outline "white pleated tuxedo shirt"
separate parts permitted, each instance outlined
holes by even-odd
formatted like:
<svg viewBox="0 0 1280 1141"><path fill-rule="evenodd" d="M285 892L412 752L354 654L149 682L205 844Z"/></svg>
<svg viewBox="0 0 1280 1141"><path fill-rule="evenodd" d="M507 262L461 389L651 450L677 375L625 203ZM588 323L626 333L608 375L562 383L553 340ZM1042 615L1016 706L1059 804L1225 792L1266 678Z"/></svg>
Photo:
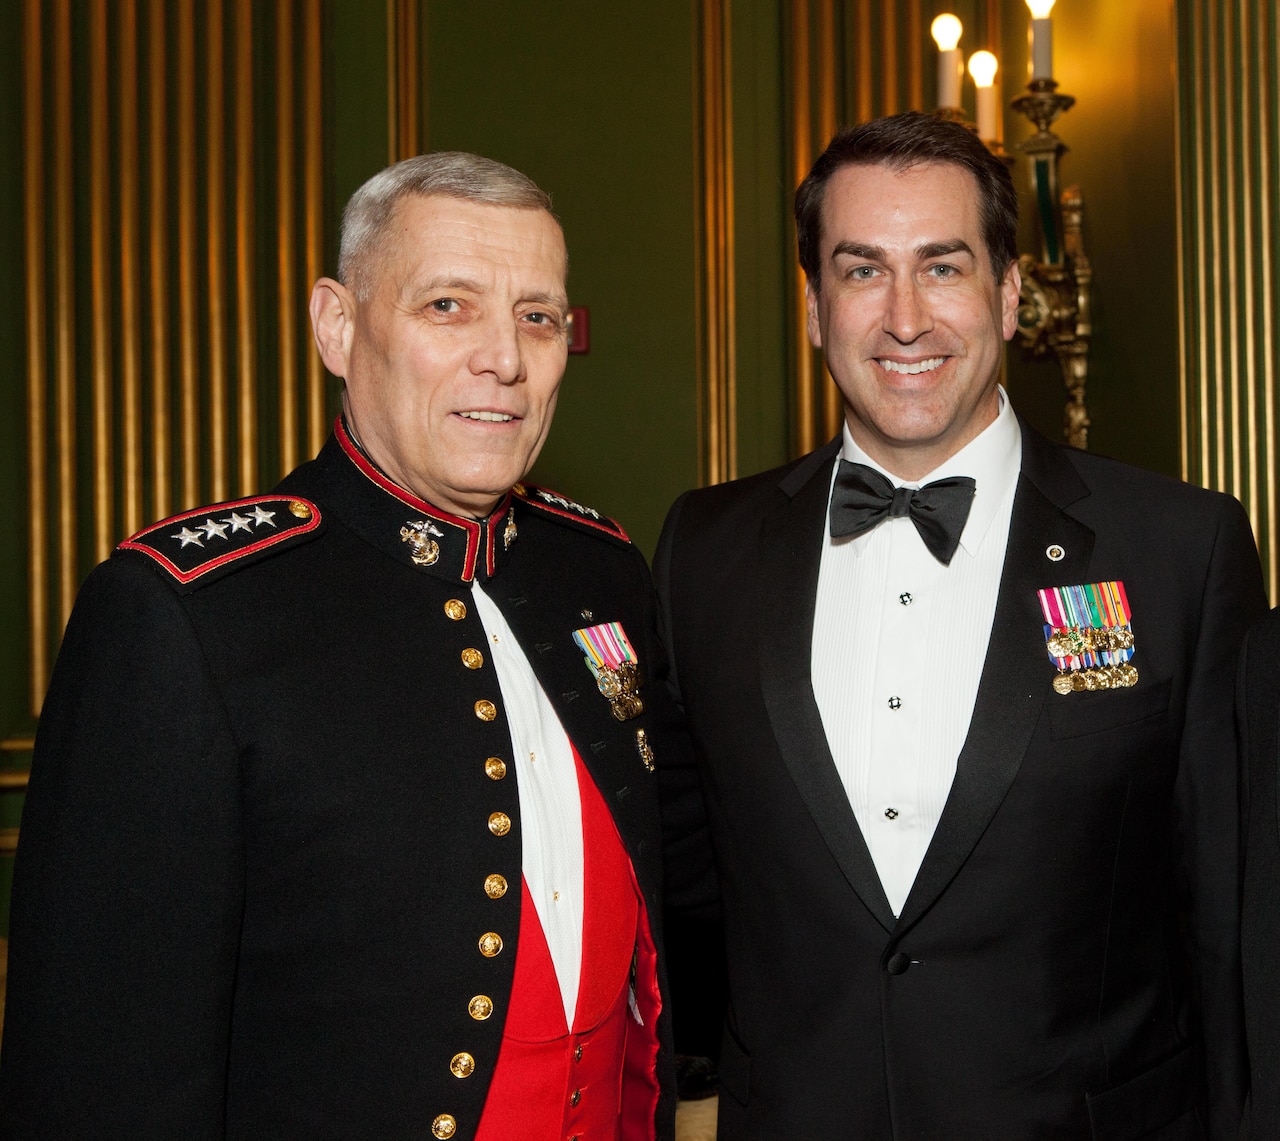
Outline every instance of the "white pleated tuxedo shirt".
<svg viewBox="0 0 1280 1141"><path fill-rule="evenodd" d="M584 868L581 802L572 746L556 714L500 610L476 581L471 588L477 612L485 630L510 730L518 788L522 845L522 870L547 941L563 1001L567 1027L573 1027L581 968L584 900Z"/></svg>
<svg viewBox="0 0 1280 1141"><path fill-rule="evenodd" d="M895 916L901 913L947 800L972 715L992 627L1021 460L1021 431L1002 388L998 418L967 446L917 483L901 480L867 457L845 426L841 458L873 467L897 486L917 487L950 476L972 476L977 489L959 546L949 566L944 566L928 551L908 517L890 518L862 536L834 538L826 531L817 588L811 658L812 684L831 753Z"/></svg>

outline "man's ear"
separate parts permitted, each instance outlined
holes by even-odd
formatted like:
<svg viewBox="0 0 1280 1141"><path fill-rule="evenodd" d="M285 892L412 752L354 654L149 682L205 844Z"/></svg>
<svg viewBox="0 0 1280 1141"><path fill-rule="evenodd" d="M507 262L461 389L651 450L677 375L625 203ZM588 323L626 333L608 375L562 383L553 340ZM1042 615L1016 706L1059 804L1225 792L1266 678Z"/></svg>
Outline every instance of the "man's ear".
<svg viewBox="0 0 1280 1141"><path fill-rule="evenodd" d="M814 348L822 349L822 340L820 324L817 311L817 293L811 281L806 277L805 296L807 319L807 331L809 339Z"/></svg>
<svg viewBox="0 0 1280 1141"><path fill-rule="evenodd" d="M353 293L333 278L322 277L317 280L312 291L309 306L314 338L322 360L327 370L336 377L346 378L354 334L356 304Z"/></svg>
<svg viewBox="0 0 1280 1141"><path fill-rule="evenodd" d="M1017 260L1012 260L1000 285L1002 312L1002 330L1004 339L1008 341L1012 339L1017 329L1017 317L1020 300L1021 278Z"/></svg>

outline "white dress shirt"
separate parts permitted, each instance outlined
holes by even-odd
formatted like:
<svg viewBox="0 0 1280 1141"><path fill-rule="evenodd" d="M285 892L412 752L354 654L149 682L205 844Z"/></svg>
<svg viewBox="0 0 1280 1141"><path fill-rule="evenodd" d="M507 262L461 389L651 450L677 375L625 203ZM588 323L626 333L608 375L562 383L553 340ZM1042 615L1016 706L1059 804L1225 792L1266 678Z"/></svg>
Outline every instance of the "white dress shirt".
<svg viewBox="0 0 1280 1141"><path fill-rule="evenodd" d="M504 616L477 581L471 586L477 613L485 629L509 725L518 785L522 842L522 870L547 941L564 1004L567 1026L572 1030L581 968L584 894L583 841L580 794L571 744Z"/></svg>
<svg viewBox="0 0 1280 1141"><path fill-rule="evenodd" d="M901 913L948 797L971 718L992 627L1021 458L1021 431L1002 388L998 418L967 446L917 483L898 479L863 453L845 426L842 458L874 467L897 486L917 487L948 476L970 476L977 488L958 549L948 567L930 555L909 518L891 518L861 536L834 538L826 531L816 596L811 663L814 694L835 764L895 915Z"/></svg>

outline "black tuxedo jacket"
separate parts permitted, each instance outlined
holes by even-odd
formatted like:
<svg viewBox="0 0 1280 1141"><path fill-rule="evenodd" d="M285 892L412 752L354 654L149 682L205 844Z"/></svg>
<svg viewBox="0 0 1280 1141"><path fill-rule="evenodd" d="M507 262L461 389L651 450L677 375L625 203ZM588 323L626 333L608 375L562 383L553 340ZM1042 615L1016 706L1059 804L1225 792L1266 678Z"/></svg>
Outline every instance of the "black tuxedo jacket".
<svg viewBox="0 0 1280 1141"><path fill-rule="evenodd" d="M719 901L726 932L730 1007L721 1066L720 1137L729 1141L770 1137L959 1141L1227 1137L1238 1123L1243 1081L1238 955L1238 788L1232 690L1242 633L1264 608L1259 563L1246 516L1235 500L1049 443L1023 425L1023 456L995 619L970 726L947 805L900 918L893 917L828 748L810 681L810 634L835 443L781 470L688 494L671 509L655 564L677 688L694 736L697 766L663 773L671 903L692 909ZM1124 581L1133 614L1139 682L1129 689L1056 695L1036 589L1116 579Z"/></svg>
<svg viewBox="0 0 1280 1141"><path fill-rule="evenodd" d="M1242 658L1239 695L1241 709L1242 747L1246 759L1244 893L1242 936L1246 1021L1251 1089L1246 1136L1261 1141L1280 1136L1280 966L1276 955L1280 942L1280 770L1280 613L1277 609L1249 633Z"/></svg>

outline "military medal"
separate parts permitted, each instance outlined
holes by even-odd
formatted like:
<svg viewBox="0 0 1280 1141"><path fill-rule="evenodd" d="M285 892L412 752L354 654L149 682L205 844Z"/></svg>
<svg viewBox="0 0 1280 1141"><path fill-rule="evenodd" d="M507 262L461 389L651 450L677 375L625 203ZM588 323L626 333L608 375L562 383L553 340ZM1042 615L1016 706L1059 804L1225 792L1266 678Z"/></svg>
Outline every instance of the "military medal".
<svg viewBox="0 0 1280 1141"><path fill-rule="evenodd" d="M1130 609L1123 582L1116 581L1041 589L1038 594L1045 622L1044 630L1048 655L1059 671L1053 680L1053 688L1058 694L1130 687L1138 681L1138 669L1129 663L1135 651Z"/></svg>
<svg viewBox="0 0 1280 1141"><path fill-rule="evenodd" d="M636 655L620 623L612 622L577 630L573 634L574 641L584 652L586 664L591 670L601 694L609 701L613 716L620 721L630 720L643 712L644 706L639 694L642 679Z"/></svg>

